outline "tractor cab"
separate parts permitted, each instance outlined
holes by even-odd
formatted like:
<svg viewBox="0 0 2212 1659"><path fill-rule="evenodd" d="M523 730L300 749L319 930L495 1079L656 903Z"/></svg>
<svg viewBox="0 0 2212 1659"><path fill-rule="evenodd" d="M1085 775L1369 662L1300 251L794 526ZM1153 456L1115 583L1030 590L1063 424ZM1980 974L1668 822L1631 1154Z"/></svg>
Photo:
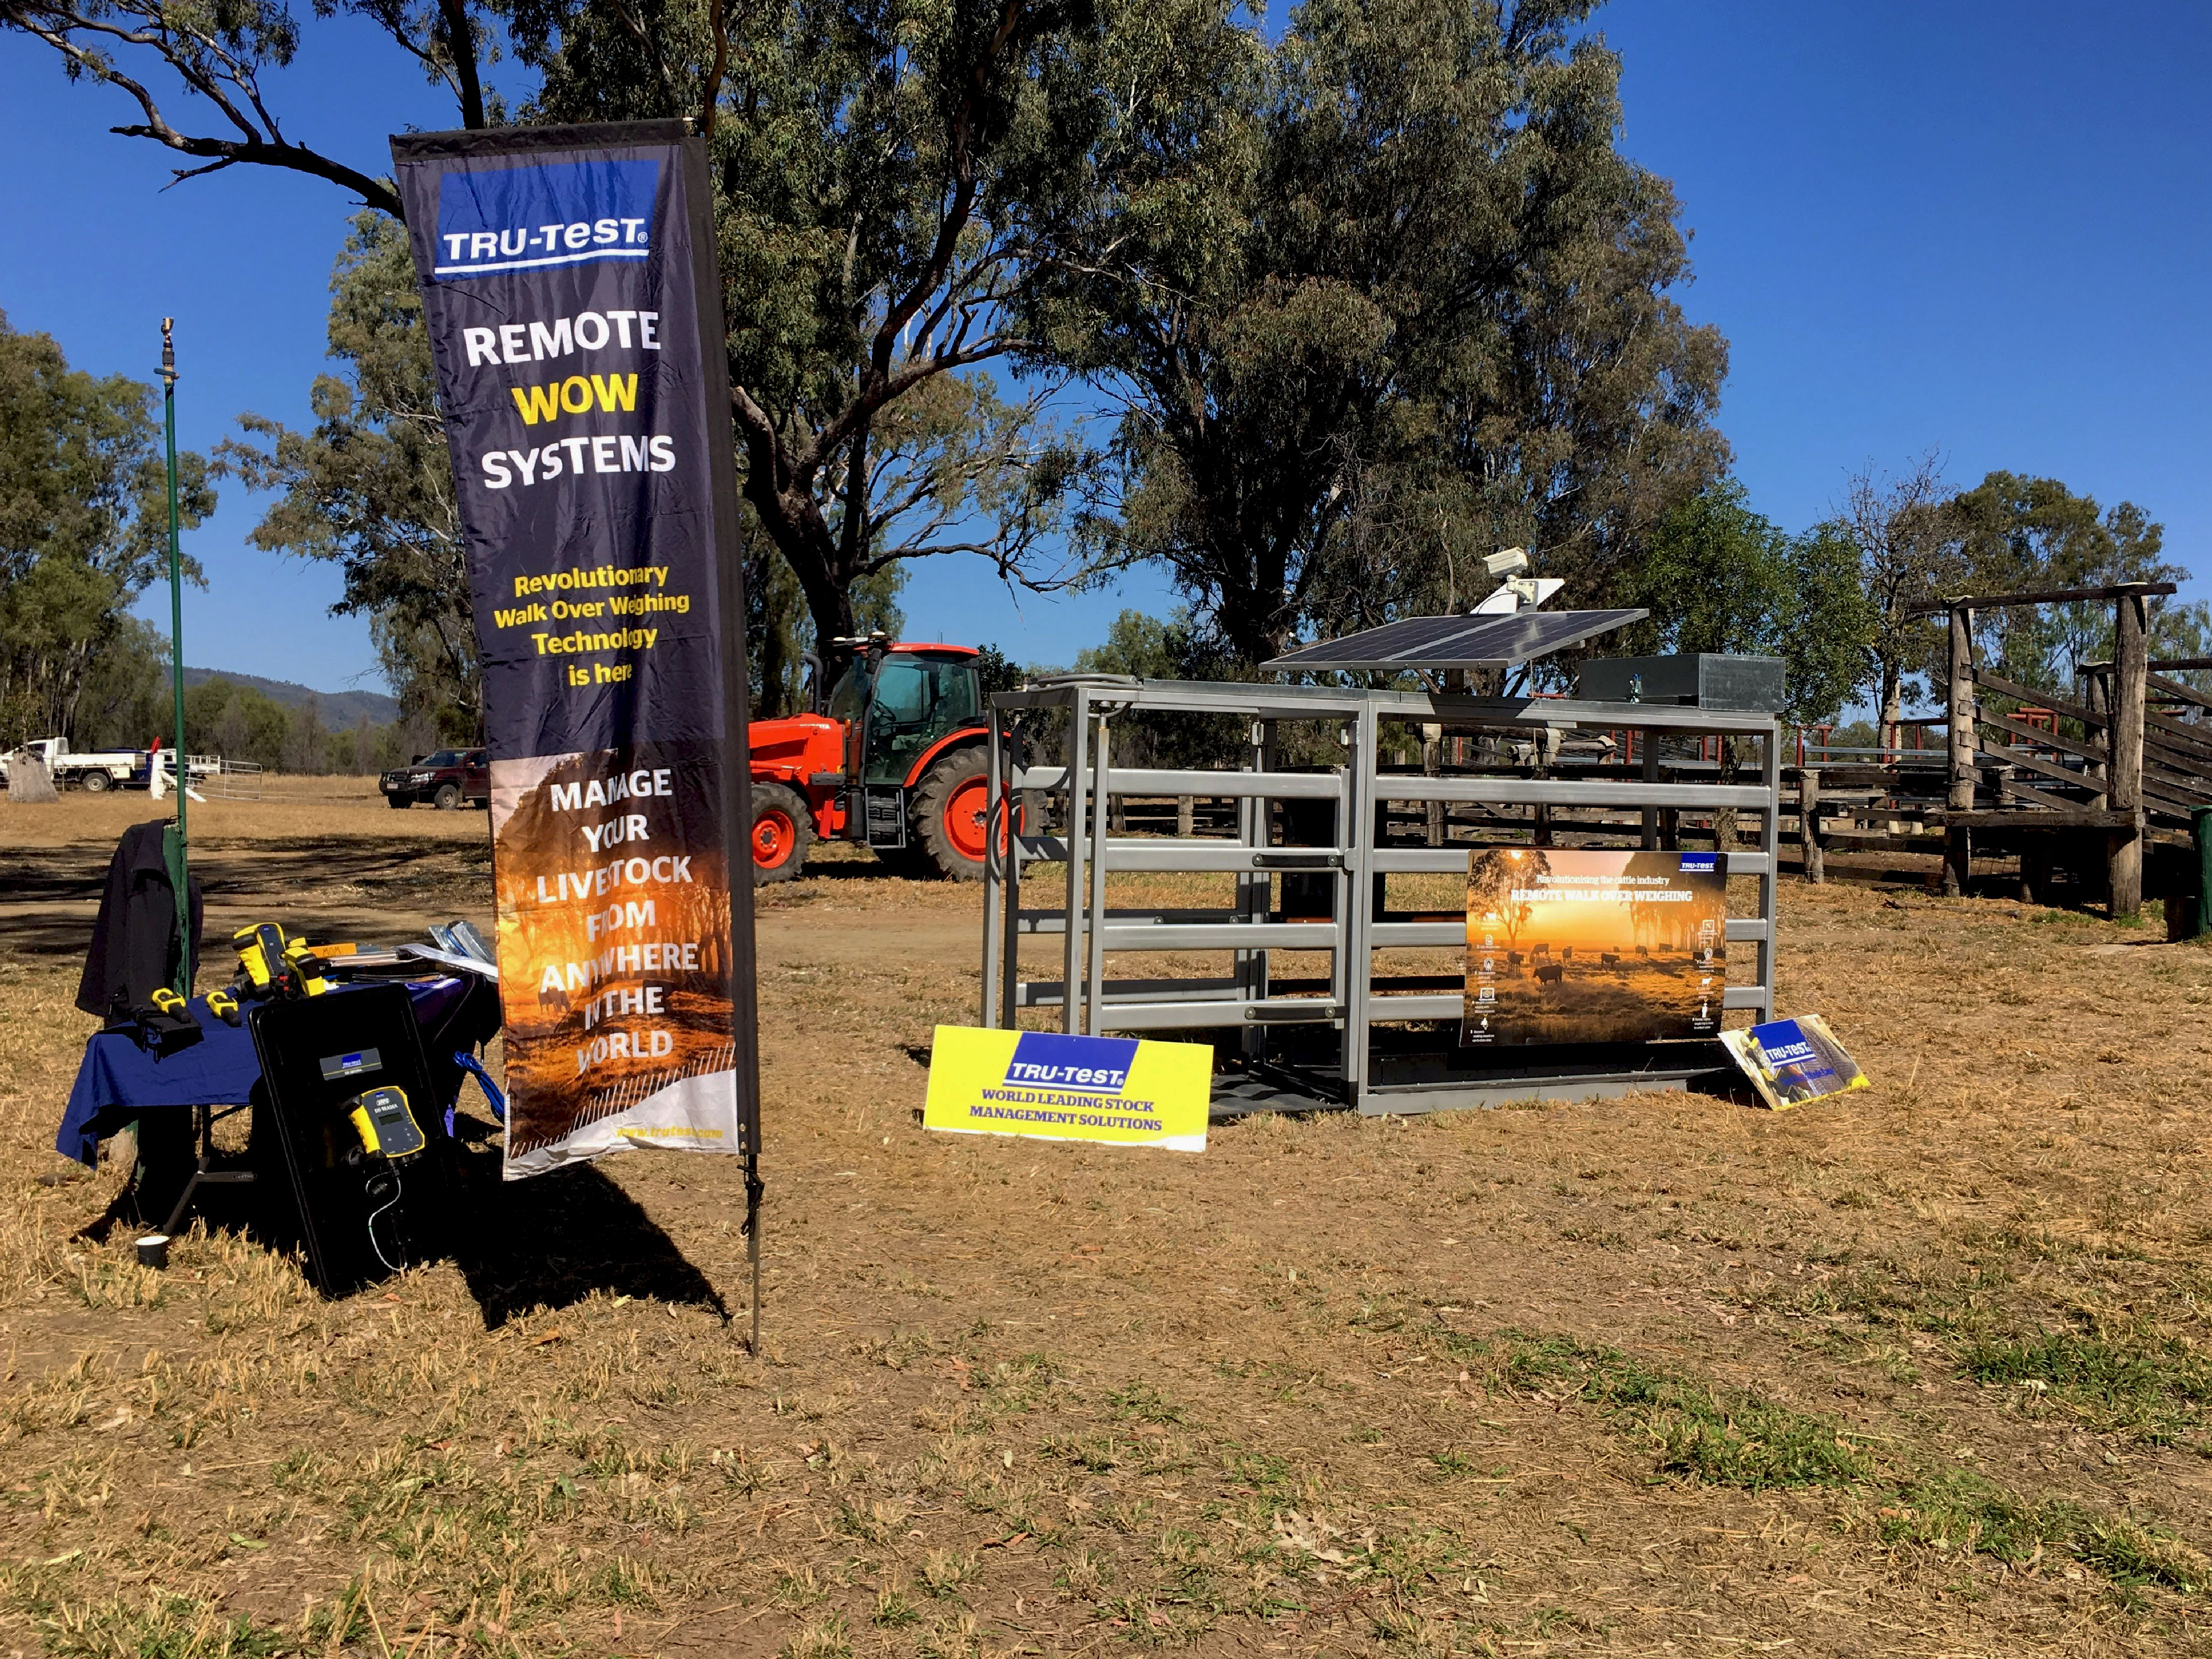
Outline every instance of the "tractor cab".
<svg viewBox="0 0 2212 1659"><path fill-rule="evenodd" d="M833 642L853 654L814 713L753 722L749 731L755 823L753 846L756 882L787 880L802 867L809 845L818 837L862 842L901 874L980 878L984 853L986 725L976 648L935 643L894 643L882 635Z"/></svg>
<svg viewBox="0 0 2212 1659"><path fill-rule="evenodd" d="M864 786L905 786L924 757L953 733L979 726L982 719L975 650L960 647L902 644L857 653L830 696L828 714L847 730L846 773Z"/></svg>

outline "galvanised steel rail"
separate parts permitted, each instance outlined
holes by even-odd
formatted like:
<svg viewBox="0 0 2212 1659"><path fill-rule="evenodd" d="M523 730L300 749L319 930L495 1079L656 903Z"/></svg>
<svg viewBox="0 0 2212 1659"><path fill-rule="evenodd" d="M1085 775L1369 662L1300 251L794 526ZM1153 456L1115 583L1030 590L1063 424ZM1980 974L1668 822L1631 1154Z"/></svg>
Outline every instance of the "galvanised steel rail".
<svg viewBox="0 0 2212 1659"><path fill-rule="evenodd" d="M1636 810L1644 848L1660 848L1675 813L1730 811L1758 819L1759 851L1724 849L1726 874L1756 878L1756 914L1728 919L1727 941L1752 947L1748 973L1725 988L1723 1008L1771 1018L1781 734L1771 715L1653 703L1610 703L1067 675L997 696L987 779L994 823L1014 822L1024 798L1057 804L1058 831L1024 822L1002 849L993 836L985 870L982 1024L1012 1028L1025 1010L1057 1009L1063 1030L1098 1033L1237 1029L1245 1061L1297 1079L1316 1101L1378 1115L1676 1086L1725 1062L1711 1042L1658 1043L1625 1067L1617 1053L1577 1065L1571 1048L1486 1050L1482 1070L1449 1064L1452 1039L1439 1036L1428 1059L1401 1039L1377 1045L1376 1030L1457 1022L1463 995L1375 965L1376 951L1465 949L1464 921L1394 919L1381 906L1382 883L1392 875L1466 875L1472 842L1424 846L1380 844L1386 803L1473 803L1530 811L1531 833L1542 836L1549 812ZM1249 727L1242 770L1115 767L1115 725L1137 714L1237 717ZM1236 839L1109 834L1116 796L1233 798L1239 807ZM1233 874L1236 891L1227 909L1109 907L1108 877L1123 872ZM1381 770L1381 757L1408 746L1393 730L1410 726L1499 740L1500 757L1476 772L1432 775ZM1534 776L1545 732L1638 731L1641 773L1577 766L1568 776ZM1668 781L1657 738L1713 736L1747 742L1757 750L1725 783L1712 763L1685 765L1698 781ZM1229 951L1232 970L1169 978L1109 979L1109 952ZM1330 724L1341 763L1326 770L1290 770L1280 763L1277 727L1294 721ZM1329 826L1322 845L1287 845L1274 840L1274 802L1313 802ZM1279 874L1326 883L1325 917L1278 921L1272 899ZM1022 939L1059 937L1061 978L1024 981L1018 961ZM1057 763L1018 765L1012 728L1057 725ZM1327 975L1273 985L1271 952L1327 952ZM1023 908L1024 867L1045 861L1064 866L1051 908ZM1271 1030L1322 1026L1340 1034L1330 1056L1316 1060L1311 1042L1271 1048ZM1624 827L1553 818L1551 830L1620 836Z"/></svg>

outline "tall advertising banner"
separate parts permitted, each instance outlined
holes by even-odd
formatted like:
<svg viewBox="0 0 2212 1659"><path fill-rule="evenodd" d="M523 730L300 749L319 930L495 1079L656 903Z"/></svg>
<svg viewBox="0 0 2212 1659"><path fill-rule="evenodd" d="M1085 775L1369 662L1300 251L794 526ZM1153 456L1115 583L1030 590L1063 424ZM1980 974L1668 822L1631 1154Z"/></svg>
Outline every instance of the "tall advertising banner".
<svg viewBox="0 0 2212 1659"><path fill-rule="evenodd" d="M505 1176L517 1180L630 1145L738 1154L753 1168L758 1131L743 620L726 364L704 146L676 121L395 137L392 144L447 422L483 672L508 1109Z"/></svg>

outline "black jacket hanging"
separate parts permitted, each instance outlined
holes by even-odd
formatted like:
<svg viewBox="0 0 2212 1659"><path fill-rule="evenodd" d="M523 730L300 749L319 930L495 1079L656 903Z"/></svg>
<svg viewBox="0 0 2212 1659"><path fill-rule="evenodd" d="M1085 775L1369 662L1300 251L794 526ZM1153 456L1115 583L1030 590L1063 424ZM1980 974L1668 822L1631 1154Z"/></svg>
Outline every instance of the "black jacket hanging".
<svg viewBox="0 0 2212 1659"><path fill-rule="evenodd" d="M175 893L162 848L167 820L158 820L133 826L125 832L112 859L76 1005L113 1024L132 1022L137 1011L149 1006L155 990L173 984L180 965ZM191 961L198 962L204 897L198 878L189 879Z"/></svg>

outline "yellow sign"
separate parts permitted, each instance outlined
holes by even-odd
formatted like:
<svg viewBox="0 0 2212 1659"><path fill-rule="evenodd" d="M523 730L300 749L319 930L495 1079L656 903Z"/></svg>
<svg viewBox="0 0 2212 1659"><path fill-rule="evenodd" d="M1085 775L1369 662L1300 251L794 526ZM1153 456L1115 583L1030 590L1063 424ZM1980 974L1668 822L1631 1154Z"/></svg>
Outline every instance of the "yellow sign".
<svg viewBox="0 0 2212 1659"><path fill-rule="evenodd" d="M1201 1152L1205 1149L1212 1054L1205 1045L940 1025L935 1029L924 1125L939 1131L1018 1135Z"/></svg>

